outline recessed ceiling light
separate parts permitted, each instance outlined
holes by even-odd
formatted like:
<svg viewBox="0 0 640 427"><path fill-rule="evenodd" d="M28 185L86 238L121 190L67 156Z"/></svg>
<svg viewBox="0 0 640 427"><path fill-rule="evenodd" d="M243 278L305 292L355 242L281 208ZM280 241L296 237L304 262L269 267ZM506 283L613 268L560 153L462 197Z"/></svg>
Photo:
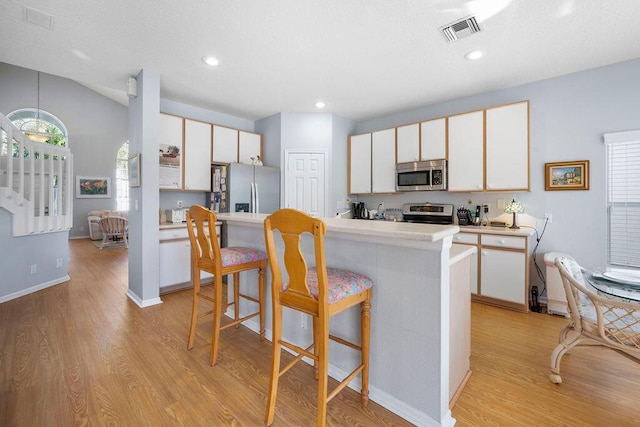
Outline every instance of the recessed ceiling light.
<svg viewBox="0 0 640 427"><path fill-rule="evenodd" d="M326 106L325 102L321 101L317 101L315 105L317 109L322 109Z"/></svg>
<svg viewBox="0 0 640 427"><path fill-rule="evenodd" d="M483 56L483 52L480 50L475 50L470 52L465 55L465 59L470 60L475 60L480 58Z"/></svg>
<svg viewBox="0 0 640 427"><path fill-rule="evenodd" d="M216 58L212 56L206 56L202 58L202 61L206 64L211 66L215 66L219 65L219 60Z"/></svg>

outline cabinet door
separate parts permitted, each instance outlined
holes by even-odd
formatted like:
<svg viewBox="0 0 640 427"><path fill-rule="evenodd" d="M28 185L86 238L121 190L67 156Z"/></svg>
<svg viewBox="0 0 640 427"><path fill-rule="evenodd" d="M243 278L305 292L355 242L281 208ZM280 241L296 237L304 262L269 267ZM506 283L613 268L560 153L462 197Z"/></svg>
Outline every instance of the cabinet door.
<svg viewBox="0 0 640 427"><path fill-rule="evenodd" d="M161 242L159 248L160 288L183 283L189 282L191 278L190 256L191 252L189 240L178 240L174 241Z"/></svg>
<svg viewBox="0 0 640 427"><path fill-rule="evenodd" d="M184 170L184 190L192 190L211 191L211 164L209 159L211 158L211 138L212 128L211 124L187 119L185 119Z"/></svg>
<svg viewBox="0 0 640 427"><path fill-rule="evenodd" d="M183 143L183 118L161 113L160 118L159 141L159 188L172 189L178 189L182 188L182 165Z"/></svg>
<svg viewBox="0 0 640 427"><path fill-rule="evenodd" d="M467 113L448 117L448 132L449 142L448 165L449 191L482 191L484 187L484 111L479 111Z"/></svg>
<svg viewBox="0 0 640 427"><path fill-rule="evenodd" d="M446 118L441 118L422 122L421 125L421 139L420 143L421 147L421 160L446 159Z"/></svg>
<svg viewBox="0 0 640 427"><path fill-rule="evenodd" d="M351 194L366 193L371 193L371 133L366 134L349 136L348 158L349 174L349 184L348 192Z"/></svg>
<svg viewBox="0 0 640 427"><path fill-rule="evenodd" d="M239 131L239 163L252 164L251 157L255 158L259 155L262 159L262 139L260 134L257 134L243 131Z"/></svg>
<svg viewBox="0 0 640 427"><path fill-rule="evenodd" d="M529 105L528 101L487 109L486 116L486 190L529 190Z"/></svg>
<svg viewBox="0 0 640 427"><path fill-rule="evenodd" d="M373 193L391 193L395 192L395 172L396 160L395 149L396 145L395 134L395 129L389 129L372 133L372 170L371 174L372 190Z"/></svg>
<svg viewBox="0 0 640 427"><path fill-rule="evenodd" d="M481 295L494 298L521 304L525 304L525 292L526 280L525 276L526 268L526 256L525 252L507 251L481 248L481 284L480 291Z"/></svg>
<svg viewBox="0 0 640 427"><path fill-rule="evenodd" d="M419 150L420 146L419 139L419 123L398 127L397 130L397 163L418 161L420 156Z"/></svg>
<svg viewBox="0 0 640 427"><path fill-rule="evenodd" d="M212 162L233 163L238 163L238 130L215 125L213 125L213 129Z"/></svg>

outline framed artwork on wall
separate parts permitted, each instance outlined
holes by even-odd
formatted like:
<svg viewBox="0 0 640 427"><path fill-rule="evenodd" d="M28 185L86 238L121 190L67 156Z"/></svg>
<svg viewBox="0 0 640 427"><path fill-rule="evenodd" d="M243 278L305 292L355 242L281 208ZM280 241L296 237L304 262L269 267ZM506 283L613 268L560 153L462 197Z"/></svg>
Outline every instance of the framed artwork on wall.
<svg viewBox="0 0 640 427"><path fill-rule="evenodd" d="M545 190L549 191L560 190L589 190L589 160L581 160L579 161L558 162L552 163L545 163Z"/></svg>
<svg viewBox="0 0 640 427"><path fill-rule="evenodd" d="M111 177L92 177L76 176L76 198L111 198Z"/></svg>
<svg viewBox="0 0 640 427"><path fill-rule="evenodd" d="M141 185L140 176L140 153L135 153L129 157L128 162L129 187L138 187Z"/></svg>

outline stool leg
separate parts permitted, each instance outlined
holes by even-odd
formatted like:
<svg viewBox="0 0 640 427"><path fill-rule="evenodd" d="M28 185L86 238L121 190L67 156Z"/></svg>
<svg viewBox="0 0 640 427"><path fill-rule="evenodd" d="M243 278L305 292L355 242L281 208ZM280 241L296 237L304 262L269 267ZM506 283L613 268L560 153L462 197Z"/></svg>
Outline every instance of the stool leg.
<svg viewBox="0 0 640 427"><path fill-rule="evenodd" d="M213 328L210 361L211 366L215 365L217 360L219 340L222 311L222 278L220 274L216 274L214 278L214 297Z"/></svg>
<svg viewBox="0 0 640 427"><path fill-rule="evenodd" d="M318 326L318 338L315 344L317 348L315 353L318 357L318 367L319 371L318 376L318 393L317 416L317 427L324 427L326 424L327 399L328 391L328 344L329 326L328 318L318 318L317 324Z"/></svg>
<svg viewBox="0 0 640 427"><path fill-rule="evenodd" d="M265 281L265 274L266 262L260 266L258 273L259 300L259 308L260 336L260 340L263 341L265 340Z"/></svg>
<svg viewBox="0 0 640 427"><path fill-rule="evenodd" d="M239 297L240 299L239 292L239 279L240 275L239 272L237 272L233 274L234 287L234 320L238 320L239 318ZM236 330L237 329L239 328L240 324L235 325Z"/></svg>
<svg viewBox="0 0 640 427"><path fill-rule="evenodd" d="M318 356L318 351L317 353L318 345L317 347L318 339L318 319L316 316L312 316L313 338L313 350L315 355ZM314 360L314 377L317 381L319 377L319 364L318 360Z"/></svg>
<svg viewBox="0 0 640 427"><path fill-rule="evenodd" d="M361 355L363 367L361 378L362 380L361 398L363 406L367 406L369 398L369 363L370 341L370 310L371 304L369 298L361 303Z"/></svg>
<svg viewBox="0 0 640 427"><path fill-rule="evenodd" d="M278 384L280 373L280 367L281 347L280 342L282 335L282 307L274 302L273 307L272 355L271 359L272 359L270 382L268 393L266 417L265 418L265 423L268 427L274 422L275 406Z"/></svg>
<svg viewBox="0 0 640 427"><path fill-rule="evenodd" d="M198 312L198 308L200 288L200 272L198 268L192 267L193 294L192 309L192 313L187 347L189 350L193 348L194 337L195 335L196 323Z"/></svg>

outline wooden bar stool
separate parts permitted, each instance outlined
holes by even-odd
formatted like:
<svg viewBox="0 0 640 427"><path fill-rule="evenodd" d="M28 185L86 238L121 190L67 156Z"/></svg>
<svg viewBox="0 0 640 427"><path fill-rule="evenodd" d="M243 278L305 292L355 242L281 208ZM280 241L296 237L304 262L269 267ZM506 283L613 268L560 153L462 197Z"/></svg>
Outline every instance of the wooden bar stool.
<svg viewBox="0 0 640 427"><path fill-rule="evenodd" d="M266 247L272 276L273 332L272 363L265 424L271 425L274 420L276 397L279 377L305 356L314 360L315 373L318 383L317 426L325 426L327 403L360 372L362 381L361 397L364 407L368 402L369 354L370 332L370 305L373 283L368 277L349 271L326 267L324 247L325 222L293 209L281 209L266 218L264 223ZM361 351L361 364L342 381L332 392L328 394L328 339ZM282 340L282 322L283 306L309 314L313 317L313 344L306 349ZM357 304L361 305L361 346L329 334L329 318ZM313 236L315 252L315 267L309 268L300 248L301 235L308 232ZM284 246L283 262L289 281L284 283L274 240L274 230L279 230ZM280 370L280 359L282 346L299 354L292 362Z"/></svg>
<svg viewBox="0 0 640 427"><path fill-rule="evenodd" d="M195 333L197 318L208 315L213 313L213 329L210 362L212 366L216 363L217 358L220 330L233 326L238 327L240 323L259 315L260 329L260 339L265 340L264 280L267 258L264 251L245 247L236 247L220 248L216 231L216 214L200 205L194 205L189 208L187 215L187 225L192 252L191 259L193 290L192 314L187 348L192 350ZM234 305L234 320L222 326L222 277L229 274L233 274L234 293L234 300L224 306L225 310L230 305ZM258 268L258 279L259 295L258 299L251 296L240 293L239 284L240 272L246 271ZM213 297L201 292L200 270L206 271L214 275L213 290ZM258 311L240 318L239 313L239 305L240 297L258 304ZM198 305L200 297L213 303L213 309L205 313L198 315Z"/></svg>

